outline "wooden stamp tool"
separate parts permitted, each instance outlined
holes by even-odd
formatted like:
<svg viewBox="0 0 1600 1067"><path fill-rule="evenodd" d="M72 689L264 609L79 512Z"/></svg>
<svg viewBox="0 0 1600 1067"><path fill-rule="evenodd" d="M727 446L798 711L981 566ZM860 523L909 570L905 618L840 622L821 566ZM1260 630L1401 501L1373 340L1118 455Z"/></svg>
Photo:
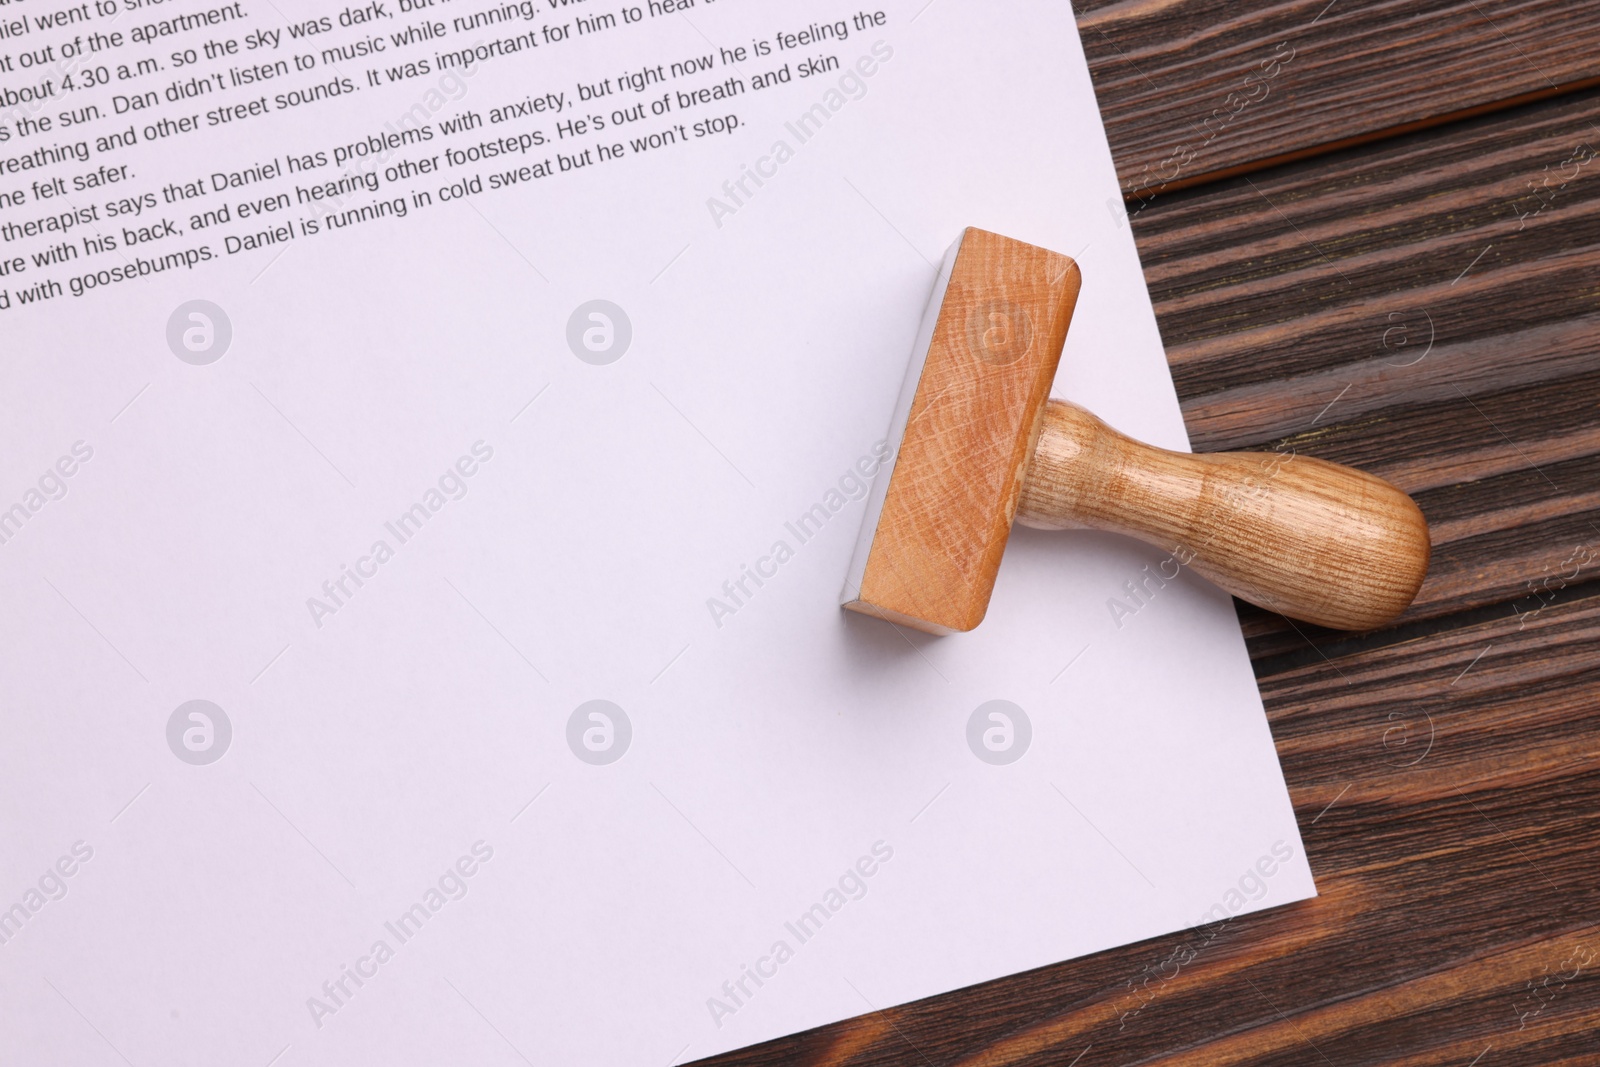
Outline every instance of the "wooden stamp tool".
<svg viewBox="0 0 1600 1067"><path fill-rule="evenodd" d="M1115 431L1082 407L1048 398L1080 287L1078 266L1068 257L985 231L969 228L948 255L926 314L891 429L892 467L877 478L843 598L844 607L936 634L970 631L984 619L1012 522L1047 529L1099 529L1130 535L1174 554L1177 560L1241 599L1301 620L1337 629L1368 630L1390 621L1409 605L1425 577L1431 550L1425 519L1408 495L1376 476L1312 458L1274 453L1186 454L1146 446Z"/></svg>

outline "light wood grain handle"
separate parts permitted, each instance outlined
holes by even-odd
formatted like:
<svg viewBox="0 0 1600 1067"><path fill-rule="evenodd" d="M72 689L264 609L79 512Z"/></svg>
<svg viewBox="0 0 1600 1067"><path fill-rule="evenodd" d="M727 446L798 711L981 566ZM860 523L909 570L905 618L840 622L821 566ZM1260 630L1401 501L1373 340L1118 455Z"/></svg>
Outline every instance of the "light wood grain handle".
<svg viewBox="0 0 1600 1067"><path fill-rule="evenodd" d="M1412 499L1388 482L1354 469L1290 453L1185 454L1147 446L1114 430L1086 410L1064 401L1048 402L1039 439L1025 474L1016 521L1044 529L1090 528L1128 534L1174 554L1175 559L1236 596L1293 618L1336 629L1368 630L1390 622L1410 604L1426 574L1431 549L1426 522Z"/></svg>

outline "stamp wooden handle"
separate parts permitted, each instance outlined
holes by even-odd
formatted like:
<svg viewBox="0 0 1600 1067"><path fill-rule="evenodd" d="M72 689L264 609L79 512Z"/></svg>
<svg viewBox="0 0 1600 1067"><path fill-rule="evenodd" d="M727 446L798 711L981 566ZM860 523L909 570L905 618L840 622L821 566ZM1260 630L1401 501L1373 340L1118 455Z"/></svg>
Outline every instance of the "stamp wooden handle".
<svg viewBox="0 0 1600 1067"><path fill-rule="evenodd" d="M1044 411L1040 436L1025 473L1016 520L1028 526L1050 529L1092 528L1128 534L1174 554L1175 559L1242 599L1294 618L1339 630L1369 630L1391 621L1409 605L1426 575L1431 550L1426 522L1412 499L1388 482L1354 469L1290 453L1186 454L1150 447L1119 433L1079 406L1051 400Z"/></svg>

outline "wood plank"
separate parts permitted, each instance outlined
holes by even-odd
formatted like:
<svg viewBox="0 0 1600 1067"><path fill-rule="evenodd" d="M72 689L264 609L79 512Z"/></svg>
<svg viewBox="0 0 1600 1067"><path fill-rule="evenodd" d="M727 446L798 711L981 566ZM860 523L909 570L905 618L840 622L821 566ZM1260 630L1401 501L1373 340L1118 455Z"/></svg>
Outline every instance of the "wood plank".
<svg viewBox="0 0 1600 1067"><path fill-rule="evenodd" d="M1138 199L1320 152L1600 83L1600 5L1562 0L1387 0L1359 5L1348 0L1255 0L1080 0L1074 5L1123 188Z"/></svg>
<svg viewBox="0 0 1600 1067"><path fill-rule="evenodd" d="M1589 92L1164 198L1136 215L1134 226L1194 446L1198 451L1267 448L1349 463L1385 476L1413 493L1433 527L1434 561L1428 580L1400 626L1502 603L1508 618L1565 587L1600 578L1600 93ZM1345 647L1339 635L1290 625L1258 609L1241 609L1253 655L1264 660L1313 645Z"/></svg>
<svg viewBox="0 0 1600 1067"><path fill-rule="evenodd" d="M713 1061L722 1064L888 1065L1207 1064L1296 1067L1317 1063L1459 1067L1492 1047L1494 1064L1600 1063L1600 881L1593 878L1593 850L1600 837L1600 735L1590 727L1600 688L1593 661L1600 634L1600 600L1550 608L1513 636L1491 638L1490 625L1462 628L1274 676L1262 687L1321 896L1312 901L1145 942L828 1027Z"/></svg>

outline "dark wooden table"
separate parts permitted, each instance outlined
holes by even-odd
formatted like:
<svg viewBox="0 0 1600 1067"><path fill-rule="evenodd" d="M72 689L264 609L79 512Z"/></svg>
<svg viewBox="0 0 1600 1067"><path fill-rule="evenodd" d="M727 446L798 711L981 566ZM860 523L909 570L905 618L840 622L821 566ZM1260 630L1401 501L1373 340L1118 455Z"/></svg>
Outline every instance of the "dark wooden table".
<svg viewBox="0 0 1600 1067"><path fill-rule="evenodd" d="M1593 0L1073 0L1195 450L1293 448L1378 472L1413 494L1433 525L1433 569L1413 608L1391 629L1361 636L1320 631L1244 606L1239 609L1321 897L1203 931L1172 935L824 1028L715 1061L727 1065L1134 1065L1600 1065L1600 2Z"/></svg>

